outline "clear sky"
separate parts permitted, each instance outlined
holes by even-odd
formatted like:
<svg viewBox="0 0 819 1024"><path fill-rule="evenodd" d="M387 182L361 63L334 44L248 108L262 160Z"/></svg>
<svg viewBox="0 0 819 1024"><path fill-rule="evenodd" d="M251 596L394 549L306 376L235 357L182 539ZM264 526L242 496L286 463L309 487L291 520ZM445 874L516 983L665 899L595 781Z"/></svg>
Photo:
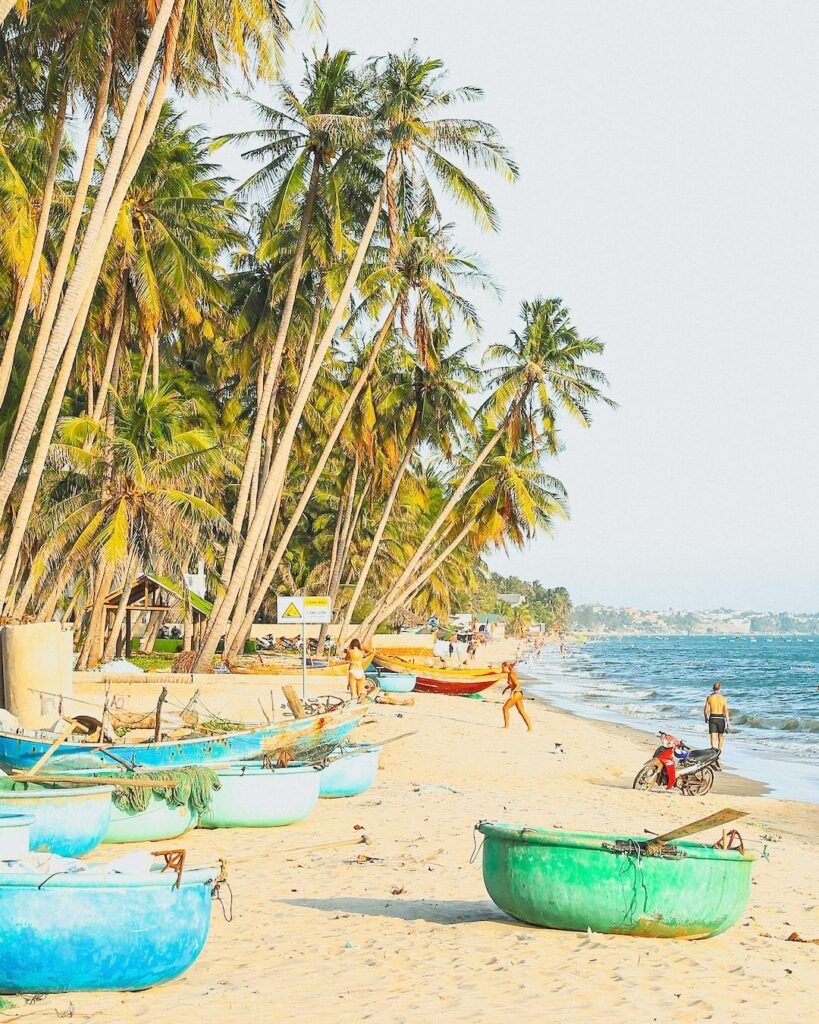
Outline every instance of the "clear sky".
<svg viewBox="0 0 819 1024"><path fill-rule="evenodd" d="M537 539L528 550L492 558L493 569L568 587L575 601L651 607L819 610L819 407L815 395L819 373L819 195L817 161L819 4L810 0L474 0L324 0L330 47L354 49L361 57L404 48L416 39L419 52L444 59L454 84L479 84L487 93L478 113L498 126L523 171L517 186L492 186L503 222L500 235L482 236L463 219L463 244L480 251L505 292L501 301L480 300L487 340L503 336L516 321L519 300L540 294L563 297L579 329L608 343L603 363L620 410L599 413L591 431L567 430L566 448L553 470L569 488L573 516L552 538ZM190 114L216 134L252 123L239 100L191 105ZM225 166L237 177L244 172L235 154L224 154Z"/></svg>

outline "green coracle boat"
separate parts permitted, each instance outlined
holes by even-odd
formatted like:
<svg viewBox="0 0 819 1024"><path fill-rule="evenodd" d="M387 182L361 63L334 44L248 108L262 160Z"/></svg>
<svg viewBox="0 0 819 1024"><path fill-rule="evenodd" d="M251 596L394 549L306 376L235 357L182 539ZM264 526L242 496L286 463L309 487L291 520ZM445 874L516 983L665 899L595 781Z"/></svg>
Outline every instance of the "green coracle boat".
<svg viewBox="0 0 819 1024"><path fill-rule="evenodd" d="M475 827L483 836L483 877L489 895L500 909L523 922L556 929L598 932L660 938L707 938L731 927L743 913L748 900L754 855L704 846L695 842L678 842L664 846L660 855L648 855L645 838L539 829L482 822Z"/></svg>

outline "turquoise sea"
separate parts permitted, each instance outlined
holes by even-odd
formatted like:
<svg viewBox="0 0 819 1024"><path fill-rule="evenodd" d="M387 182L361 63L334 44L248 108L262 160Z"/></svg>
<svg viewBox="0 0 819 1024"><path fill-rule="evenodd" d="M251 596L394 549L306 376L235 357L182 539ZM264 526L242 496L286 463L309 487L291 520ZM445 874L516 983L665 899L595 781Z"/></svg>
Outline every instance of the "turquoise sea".
<svg viewBox="0 0 819 1024"><path fill-rule="evenodd" d="M772 794L787 798L819 802L819 636L703 636L612 637L569 646L564 658L553 645L520 666L537 682L527 684L527 690L556 705L586 717L615 721L652 731L666 730L696 747L709 743L701 709L713 682L719 680L729 702L733 730L726 738L725 765L770 787Z"/></svg>

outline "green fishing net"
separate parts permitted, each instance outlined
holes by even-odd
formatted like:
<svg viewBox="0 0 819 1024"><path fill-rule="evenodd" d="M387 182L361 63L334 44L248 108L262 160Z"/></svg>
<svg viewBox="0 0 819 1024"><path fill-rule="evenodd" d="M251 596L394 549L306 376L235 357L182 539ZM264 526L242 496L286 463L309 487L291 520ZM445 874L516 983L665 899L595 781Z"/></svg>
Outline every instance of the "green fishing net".
<svg viewBox="0 0 819 1024"><path fill-rule="evenodd" d="M221 788L221 783L214 769L201 766L189 766L183 768L144 773L140 772L138 777L145 780L162 781L168 780L168 785L163 787L134 787L128 786L118 787L113 794L114 803L120 810L130 813L136 813L147 810L153 794L173 806L188 806L199 815L204 814L210 809L212 792Z"/></svg>

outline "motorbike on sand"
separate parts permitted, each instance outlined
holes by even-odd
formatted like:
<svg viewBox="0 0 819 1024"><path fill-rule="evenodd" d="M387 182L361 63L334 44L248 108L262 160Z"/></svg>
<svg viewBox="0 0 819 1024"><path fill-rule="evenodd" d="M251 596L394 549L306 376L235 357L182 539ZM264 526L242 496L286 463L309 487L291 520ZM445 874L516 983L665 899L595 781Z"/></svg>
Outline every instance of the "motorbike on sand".
<svg viewBox="0 0 819 1024"><path fill-rule="evenodd" d="M678 789L686 796L702 796L710 791L714 783L715 771L719 770L720 750L715 748L692 750L681 740L660 730L661 745L655 750L653 757L646 762L634 779L633 788L641 790Z"/></svg>

